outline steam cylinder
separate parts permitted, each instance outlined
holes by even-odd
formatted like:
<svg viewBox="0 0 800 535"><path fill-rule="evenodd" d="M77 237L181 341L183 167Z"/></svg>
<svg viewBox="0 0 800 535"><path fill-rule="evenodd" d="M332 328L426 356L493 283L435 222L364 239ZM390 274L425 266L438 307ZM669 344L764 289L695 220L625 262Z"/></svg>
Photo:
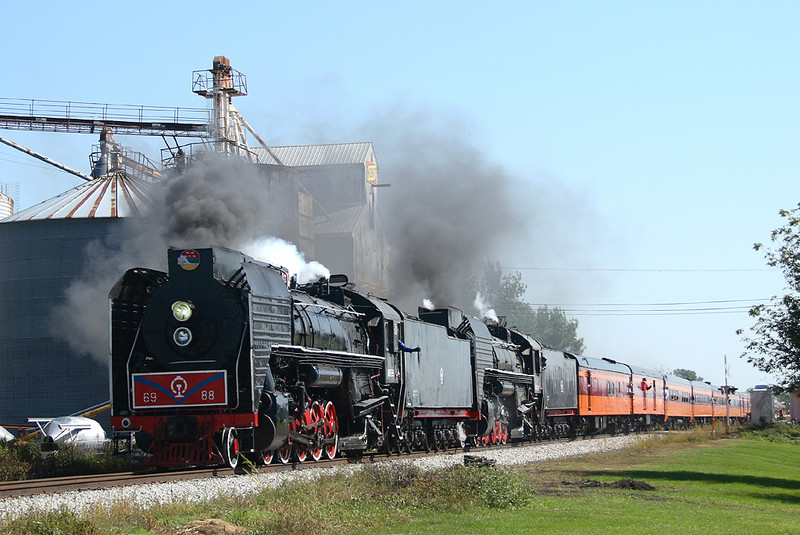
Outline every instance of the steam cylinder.
<svg viewBox="0 0 800 535"><path fill-rule="evenodd" d="M306 387L325 388L330 388L339 386L343 380L343 374L342 370L336 367L316 364L310 364L301 366L301 371Z"/></svg>

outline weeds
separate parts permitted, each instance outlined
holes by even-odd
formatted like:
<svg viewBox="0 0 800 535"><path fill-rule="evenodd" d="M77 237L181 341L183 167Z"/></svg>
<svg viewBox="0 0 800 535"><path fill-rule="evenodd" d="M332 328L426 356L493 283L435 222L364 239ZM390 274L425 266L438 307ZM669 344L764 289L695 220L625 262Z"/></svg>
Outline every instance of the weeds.
<svg viewBox="0 0 800 535"><path fill-rule="evenodd" d="M94 521L89 518L77 515L65 510L49 513L31 514L14 522L7 523L4 527L8 535L52 535L56 534L73 535L99 535L107 532L99 530Z"/></svg>
<svg viewBox="0 0 800 535"><path fill-rule="evenodd" d="M412 486L417 479L422 475L422 471L412 463L408 462L398 462L394 463L378 464L367 466L362 472L362 478L378 487L389 489L406 488Z"/></svg>
<svg viewBox="0 0 800 535"><path fill-rule="evenodd" d="M0 480L7 481L100 473L128 471L132 468L129 458L112 455L110 446L99 452L87 452L73 445L63 444L54 452L43 452L40 441L22 441L16 440L9 443L0 443Z"/></svg>
<svg viewBox="0 0 800 535"><path fill-rule="evenodd" d="M523 506L528 503L531 490L517 474L500 469L489 467L475 467L455 466L451 468L429 474L415 488L424 496L437 496L433 509L448 510L459 509L468 504L478 507L483 506L494 509L514 508Z"/></svg>
<svg viewBox="0 0 800 535"><path fill-rule="evenodd" d="M747 438L751 438L767 440L774 442L783 443L800 444L800 426L780 422L769 425L758 425L754 424L744 428L740 431L740 435Z"/></svg>

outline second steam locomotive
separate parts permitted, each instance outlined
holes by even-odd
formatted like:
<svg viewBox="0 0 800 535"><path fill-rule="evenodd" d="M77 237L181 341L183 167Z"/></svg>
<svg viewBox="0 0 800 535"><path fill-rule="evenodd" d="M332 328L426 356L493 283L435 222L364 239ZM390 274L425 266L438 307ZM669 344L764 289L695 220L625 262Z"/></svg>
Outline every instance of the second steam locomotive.
<svg viewBox="0 0 800 535"><path fill-rule="evenodd" d="M469 442L475 445L608 431L625 432L657 425L669 427L722 416L745 418L750 402L742 395L733 395L729 406L717 388L605 359L592 359L548 349L526 334L469 316L456 309L419 310L417 316L411 316L381 298L357 293L342 275L295 288L286 271L225 248L169 249L169 273L143 268L129 269L111 291L111 372L112 426L116 434L135 434L137 445L147 453L146 463L154 466L219 465L238 466L243 456L257 462L334 458L340 451L353 456L371 450L398 451L441 449Z"/></svg>

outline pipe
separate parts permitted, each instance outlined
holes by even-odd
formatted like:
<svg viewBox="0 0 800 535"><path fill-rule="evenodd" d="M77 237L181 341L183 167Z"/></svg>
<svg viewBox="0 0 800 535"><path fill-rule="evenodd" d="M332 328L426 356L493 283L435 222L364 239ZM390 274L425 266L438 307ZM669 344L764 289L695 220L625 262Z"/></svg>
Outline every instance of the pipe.
<svg viewBox="0 0 800 535"><path fill-rule="evenodd" d="M6 138L0 137L0 142L1 142L13 148L56 167L64 171L79 177L87 181L92 181L91 177L79 171L73 169L32 150Z"/></svg>

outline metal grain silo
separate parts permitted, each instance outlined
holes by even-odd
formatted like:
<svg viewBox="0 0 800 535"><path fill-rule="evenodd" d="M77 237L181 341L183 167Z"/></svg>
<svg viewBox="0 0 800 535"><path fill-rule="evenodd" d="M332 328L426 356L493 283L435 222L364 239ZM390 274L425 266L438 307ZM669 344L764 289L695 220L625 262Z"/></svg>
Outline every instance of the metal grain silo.
<svg viewBox="0 0 800 535"><path fill-rule="evenodd" d="M29 417L49 417L70 414L108 400L108 372L106 363L71 349L64 338L55 334L58 330L52 311L66 302L65 289L74 281L85 275L85 253L87 245L98 240L120 241L123 234L123 217L138 215L152 198L152 184L140 179L131 179L120 173L105 176L85 183L58 196L3 219L0 226L0 424L24 424Z"/></svg>

